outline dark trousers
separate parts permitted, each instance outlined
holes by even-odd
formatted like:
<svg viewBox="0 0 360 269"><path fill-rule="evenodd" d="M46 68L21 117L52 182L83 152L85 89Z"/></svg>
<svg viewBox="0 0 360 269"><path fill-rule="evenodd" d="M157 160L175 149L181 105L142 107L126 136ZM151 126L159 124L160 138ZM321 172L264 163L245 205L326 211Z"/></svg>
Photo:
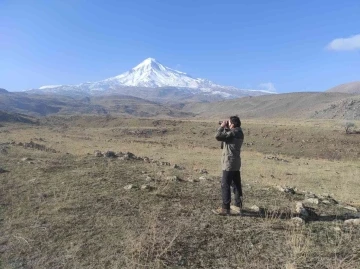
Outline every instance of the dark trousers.
<svg viewBox="0 0 360 269"><path fill-rule="evenodd" d="M233 186L234 190L235 200L235 205L239 207L242 207L242 203L241 198L243 196L242 191L241 182L240 171L227 171L223 170L221 186L222 188L222 197L223 203L222 208L225 209L230 209L231 197L231 191L230 187Z"/></svg>

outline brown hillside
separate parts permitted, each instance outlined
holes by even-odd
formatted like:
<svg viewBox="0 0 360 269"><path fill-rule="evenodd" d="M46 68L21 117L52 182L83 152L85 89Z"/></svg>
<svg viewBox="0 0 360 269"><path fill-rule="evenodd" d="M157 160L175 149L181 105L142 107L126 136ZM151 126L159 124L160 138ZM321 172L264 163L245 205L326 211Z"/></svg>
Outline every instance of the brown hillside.
<svg viewBox="0 0 360 269"><path fill-rule="evenodd" d="M329 92L336 92L347 93L351 93L360 94L360 81L354 81L356 82L352 82L339 85L328 90L326 91Z"/></svg>
<svg viewBox="0 0 360 269"><path fill-rule="evenodd" d="M360 119L360 98L355 95L340 93L310 93L302 92L300 93L292 93L254 97L248 97L214 103L191 103L184 106L183 111L195 113L202 117L226 117L232 114L237 114L247 118L319 118L356 119Z"/></svg>

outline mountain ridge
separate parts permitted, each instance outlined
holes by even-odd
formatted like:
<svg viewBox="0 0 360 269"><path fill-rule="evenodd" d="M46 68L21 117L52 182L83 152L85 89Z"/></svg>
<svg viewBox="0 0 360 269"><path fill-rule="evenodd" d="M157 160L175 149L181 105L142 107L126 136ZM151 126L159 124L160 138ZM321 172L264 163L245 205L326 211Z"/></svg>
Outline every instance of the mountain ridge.
<svg viewBox="0 0 360 269"><path fill-rule="evenodd" d="M47 85L28 91L31 93L47 93L71 95L90 95L113 94L125 94L145 98L141 93L140 88L146 88L149 92L158 89L175 88L179 91L184 91L191 100L194 95L200 95L204 99L214 99L214 95L216 100L236 98L246 96L255 96L267 94L274 94L275 92L260 90L253 90L241 89L231 86L225 86L217 84L207 79L199 78L195 78L185 73L165 66L153 58L148 58L128 71L119 75L95 82L87 82L76 85ZM151 99L159 101L164 98L159 97L154 94ZM205 95L209 98L204 98Z"/></svg>

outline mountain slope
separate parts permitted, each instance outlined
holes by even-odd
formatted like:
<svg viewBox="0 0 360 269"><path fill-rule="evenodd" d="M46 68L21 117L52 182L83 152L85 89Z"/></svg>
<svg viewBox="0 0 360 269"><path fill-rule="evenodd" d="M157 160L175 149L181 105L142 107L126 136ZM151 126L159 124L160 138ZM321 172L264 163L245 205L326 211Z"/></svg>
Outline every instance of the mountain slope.
<svg viewBox="0 0 360 269"><path fill-rule="evenodd" d="M334 92L351 93L360 94L360 81L355 81L357 82L352 82L339 85L328 90L326 91L329 92Z"/></svg>
<svg viewBox="0 0 360 269"><path fill-rule="evenodd" d="M360 120L360 96L356 95L339 93L304 93L292 93L243 98L212 103L194 104L187 104L183 107L183 111L195 113L201 117L228 117L237 113L240 117L249 118L314 118L335 119Z"/></svg>
<svg viewBox="0 0 360 269"><path fill-rule="evenodd" d="M11 113L22 113L35 116L45 116L53 114L64 114L68 115L73 114L112 114L130 116L149 117L153 117L157 116L162 117L181 117L192 116L192 113L185 113L178 110L143 99L131 96L115 95L117 96L96 96L77 98L66 96L56 96L48 94L44 95L21 93L0 94L0 110L1 110Z"/></svg>
<svg viewBox="0 0 360 269"><path fill-rule="evenodd" d="M43 86L38 89L31 90L32 93L52 93L75 96L84 95L94 95L121 94L130 95L142 98L147 98L158 101L168 100L176 88L177 95L181 95L185 99L193 99L197 100L196 96L201 96L200 100L208 101L241 97L246 96L257 96L272 93L266 91L248 90L244 90L229 86L224 86L216 84L206 79L194 78L187 74L170 68L163 65L152 58L148 58L138 65L130 70L120 75L96 82L89 82L76 85L55 85ZM163 94L158 93L160 88ZM167 89L171 93L167 94Z"/></svg>

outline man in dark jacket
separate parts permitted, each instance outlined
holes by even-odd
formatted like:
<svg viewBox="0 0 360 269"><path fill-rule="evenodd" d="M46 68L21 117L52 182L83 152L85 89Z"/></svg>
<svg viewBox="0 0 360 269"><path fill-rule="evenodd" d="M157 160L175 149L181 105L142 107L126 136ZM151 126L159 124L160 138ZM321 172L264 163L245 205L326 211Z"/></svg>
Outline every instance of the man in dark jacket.
<svg viewBox="0 0 360 269"><path fill-rule="evenodd" d="M231 193L230 186L234 186L235 202L235 207L232 207L234 211L241 214L242 204L242 193L240 171L241 163L240 152L244 139L244 135L241 128L241 122L238 116L231 116L229 120L224 120L218 129L215 137L217 140L222 142L222 156L221 160L222 166L222 181L221 185L222 191L222 197L223 203L221 208L214 210L214 213L221 215L226 215L230 214Z"/></svg>

